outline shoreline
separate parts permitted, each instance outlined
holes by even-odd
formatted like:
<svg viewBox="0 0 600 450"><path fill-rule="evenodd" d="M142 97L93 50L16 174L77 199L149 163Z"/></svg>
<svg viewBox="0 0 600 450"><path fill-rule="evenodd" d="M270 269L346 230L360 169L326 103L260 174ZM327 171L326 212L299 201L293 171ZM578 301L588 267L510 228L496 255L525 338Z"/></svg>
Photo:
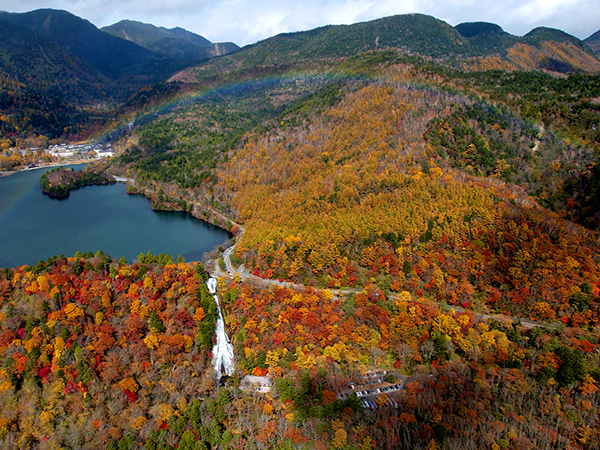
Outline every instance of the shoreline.
<svg viewBox="0 0 600 450"><path fill-rule="evenodd" d="M104 158L98 158L96 159L81 159L59 163L54 162L50 163L43 163L32 168L27 167L19 170L13 171L0 171L0 178L9 176L25 171L29 171L44 168L54 167L58 167L70 165L87 164L93 162L102 160Z"/></svg>

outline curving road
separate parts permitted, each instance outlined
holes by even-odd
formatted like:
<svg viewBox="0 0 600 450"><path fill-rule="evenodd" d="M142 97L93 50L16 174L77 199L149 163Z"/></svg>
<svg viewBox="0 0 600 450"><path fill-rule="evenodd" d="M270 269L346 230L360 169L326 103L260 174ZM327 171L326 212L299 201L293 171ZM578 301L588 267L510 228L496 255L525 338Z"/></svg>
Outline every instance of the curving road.
<svg viewBox="0 0 600 450"><path fill-rule="evenodd" d="M231 262L230 256L238 241L245 230L240 226L240 232L236 237L236 243L223 252L223 259L225 263L227 274L233 277L237 276L243 281L251 280L264 285L275 285L295 289L302 289L307 287L306 285L270 279L265 279L254 275L250 273L241 265L237 271ZM526 318L522 318L507 316L500 314L489 314L477 313L471 310L456 306L451 306L441 302L433 302L441 308L450 308L462 313L473 313L478 320L484 319L491 320L504 321L508 319L514 322L520 322L522 327L529 329L536 327L551 329L561 328L562 324L537 322ZM332 290L332 292L345 295L362 292L362 289L352 289L348 288L346 289ZM395 300L399 297L390 294L389 298ZM217 263L215 265L216 271L221 274ZM313 288L317 291L325 290L320 288Z"/></svg>

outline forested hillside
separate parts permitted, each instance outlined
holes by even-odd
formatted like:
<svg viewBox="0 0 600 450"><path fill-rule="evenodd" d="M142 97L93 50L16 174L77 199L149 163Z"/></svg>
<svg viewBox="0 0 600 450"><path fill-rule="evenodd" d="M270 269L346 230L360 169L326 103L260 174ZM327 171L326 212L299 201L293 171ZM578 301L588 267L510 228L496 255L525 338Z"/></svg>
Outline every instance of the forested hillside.
<svg viewBox="0 0 600 450"><path fill-rule="evenodd" d="M492 24L462 24L454 28L432 17L408 15L348 26L281 35L176 74L169 82L146 87L128 102L131 124L115 137L122 154L111 160L109 171L136 180L127 190L148 196L156 209L182 209L228 229L237 237L231 256L219 253L204 265L144 253L129 265L101 253L53 257L34 266L5 269L0 277L0 441L15 448L218 449L588 449L599 449L600 285L600 159L600 64L581 40L544 27L518 39ZM217 309L205 286L208 271L220 276L218 294L226 329L234 347L236 371L232 378L221 378L210 365ZM245 375L269 376L273 389L262 393L243 388Z"/></svg>
<svg viewBox="0 0 600 450"><path fill-rule="evenodd" d="M7 98L7 106L0 104L0 111L6 119L1 123L12 145L18 139L45 137L77 140L92 135L137 111L170 99L179 89L174 82L198 83L200 87L214 87L262 77L267 74L278 76L291 71L327 71L345 59L364 52L391 49L435 60L463 70L542 70L561 73L598 73L600 64L590 48L578 39L558 30L539 28L523 37L512 36L493 24L461 24L455 28L436 18L420 14L394 16L346 26L328 26L304 32L282 34L246 47L241 51L232 43L206 44L202 37L178 28L170 30L132 21L123 21L102 31L87 21L65 11L42 9L25 13L0 13L0 20L7 23L0 34L3 57L0 66L2 73L2 96ZM46 96L59 100L58 107L49 108L35 99ZM190 65L209 58L214 61L187 70ZM164 89L162 82L171 81L172 89ZM23 108L11 108L16 103L22 104Z"/></svg>
<svg viewBox="0 0 600 450"><path fill-rule="evenodd" d="M597 188L598 108L594 100L600 93L597 75L574 75L559 79L543 73L499 72L464 72L390 51L371 53L347 59L321 78L296 75L236 86L180 104L138 130L141 146L129 151L117 162L137 171L151 193L158 186L174 198L200 199L207 211L216 209L246 228L236 249L236 259L257 276L331 288L361 286L370 280L389 292L407 289L414 293L420 292L447 303L529 317L537 303L547 303L555 318L577 314L569 293L587 282L597 283L597 233L598 219ZM562 272L563 286L556 286L556 274ZM303 86L304 96L289 85Z"/></svg>
<svg viewBox="0 0 600 450"><path fill-rule="evenodd" d="M373 279L385 290L423 292L454 305L481 305L527 317L536 302L549 300L558 315L572 310L551 286L564 266L564 280L571 287L591 280L597 280L597 236L539 207L523 188L511 185L511 169L524 178L530 160L543 175L544 159L552 149L534 150L527 140L527 130L492 121L492 114L476 113L479 120L492 130L488 136L480 130L453 132L447 120L453 111L473 108L467 100L430 89L408 89L404 86L387 83L377 86L361 87L299 130L277 130L239 150L219 175L221 190L233 192L229 203L246 229L237 251L249 268L258 275L332 287L362 285ZM555 192L548 175L537 179L532 175L530 191L548 189ZM465 143L462 148L454 148L451 140ZM574 262L563 266L568 255ZM514 142L521 142L521 149L515 147Z"/></svg>
<svg viewBox="0 0 600 450"><path fill-rule="evenodd" d="M213 446L249 446L248 435L256 436L256 447L364 448L597 448L598 417L593 412L597 393L598 298L600 290L597 189L599 76L583 73L560 77L547 72L467 71L394 51L376 51L341 60L318 72L308 63L289 68L272 66L265 77L209 91L169 109L136 130L140 144L115 163L136 171L147 190L202 203L206 211L218 211L244 226L231 260L259 279L286 280L311 288L301 291L249 283L232 284L226 307L240 373L268 374L275 378L275 396L257 404L250 431ZM390 379L410 375L402 391L378 396L375 409L346 394L349 382L360 384L367 371L396 370ZM250 66L225 77L257 75L261 66ZM213 151L210 159L197 165L191 158ZM197 81L208 87L216 80L200 76ZM199 179L191 176L201 168L206 171Z"/></svg>
<svg viewBox="0 0 600 450"><path fill-rule="evenodd" d="M318 290L297 291L242 283L234 288L238 301L229 298L227 323L233 335L240 372L275 376L276 393L286 406L277 419L256 419L257 448L282 446L281 431L299 446L330 448L516 448L597 448L597 416L586 415L596 400L565 395L597 395L597 363L591 346L598 346L598 295L600 291L597 186L599 77L593 74L572 74L562 78L547 72L469 71L393 51L375 51L340 60L319 72L306 61L295 67L269 66L267 76L207 92L164 112L157 120L139 126L140 146L116 162L137 171L150 191L202 202L207 211L219 211L244 226L231 261L260 278L292 281ZM348 392L347 383L360 381L365 372L383 369L410 376L404 390L389 397L379 396L376 411L356 409L351 396L341 404L333 394ZM191 162L192 148L215 152L202 177L194 184L184 162ZM550 419L559 432L548 429L550 391L562 411ZM227 73L245 80L264 66L256 65ZM212 85L210 62L197 80L204 86ZM276 401L265 409L270 416L281 405ZM563 408L577 404L581 414L574 415ZM489 313L499 314L497 321L483 319ZM497 405L494 399L507 398L505 405ZM259 104L261 115L252 115Z"/></svg>
<svg viewBox="0 0 600 450"><path fill-rule="evenodd" d="M419 14L405 14L344 26L327 26L303 32L281 34L249 46L238 52L197 67L187 69L173 76L172 80L189 82L212 83L218 76L221 82L228 82L248 76L256 77L267 73L282 73L293 67L300 69L328 66L342 59L366 52L394 49L404 54L416 55L466 70L545 70L562 73L578 72L595 73L600 72L600 63L589 47L578 39L559 30L544 28L533 30L524 37L513 36L496 27L493 32L478 33L478 24L461 24L454 28L445 22L430 16ZM461 30L468 36L463 36Z"/></svg>
<svg viewBox="0 0 600 450"><path fill-rule="evenodd" d="M42 9L25 13L11 13L1 12L0 18L5 21L25 27L50 39L62 47L72 56L112 80L120 79L126 83L131 83L133 78L144 78L148 81L156 80L161 71L169 70L164 60L157 55L133 43L102 32L91 23L66 11L49 9Z"/></svg>
<svg viewBox="0 0 600 450"><path fill-rule="evenodd" d="M21 136L37 137L39 135L60 136L64 133L75 134L80 130L85 116L77 107L93 98L100 96L101 86L107 79L86 65L75 61L54 41L26 27L1 20L0 41L2 45L0 64L0 139L15 138Z"/></svg>

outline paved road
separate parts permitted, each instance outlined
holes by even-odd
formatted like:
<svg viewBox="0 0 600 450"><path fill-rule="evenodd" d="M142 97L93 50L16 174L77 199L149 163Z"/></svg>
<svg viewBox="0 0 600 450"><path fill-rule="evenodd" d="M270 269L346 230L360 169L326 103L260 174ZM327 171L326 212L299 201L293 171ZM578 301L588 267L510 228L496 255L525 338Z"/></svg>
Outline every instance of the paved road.
<svg viewBox="0 0 600 450"><path fill-rule="evenodd" d="M224 251L223 256L223 258L225 263L226 271L227 271L229 275L234 276L238 273L233 266L231 262L230 257L232 252L235 247L235 244Z"/></svg>

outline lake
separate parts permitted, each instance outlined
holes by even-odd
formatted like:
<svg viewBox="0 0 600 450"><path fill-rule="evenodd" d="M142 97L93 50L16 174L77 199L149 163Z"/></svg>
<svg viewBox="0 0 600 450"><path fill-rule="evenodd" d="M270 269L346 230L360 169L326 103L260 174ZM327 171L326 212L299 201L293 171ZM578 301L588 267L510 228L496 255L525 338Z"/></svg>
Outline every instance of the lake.
<svg viewBox="0 0 600 450"><path fill-rule="evenodd" d="M179 253L188 261L199 261L205 253L214 249L230 238L230 233L182 212L158 212L151 209L149 200L141 196L127 195L125 185L121 183L105 186L88 186L71 192L69 198L62 200L53 199L42 193L39 182L40 176L51 168L44 168L21 172L0 179L0 267L15 267L25 264L32 265L53 255L73 256L77 251L95 253L98 249L114 258L125 257L129 263L141 253L169 254L176 258ZM81 168L85 165L66 167Z"/></svg>

